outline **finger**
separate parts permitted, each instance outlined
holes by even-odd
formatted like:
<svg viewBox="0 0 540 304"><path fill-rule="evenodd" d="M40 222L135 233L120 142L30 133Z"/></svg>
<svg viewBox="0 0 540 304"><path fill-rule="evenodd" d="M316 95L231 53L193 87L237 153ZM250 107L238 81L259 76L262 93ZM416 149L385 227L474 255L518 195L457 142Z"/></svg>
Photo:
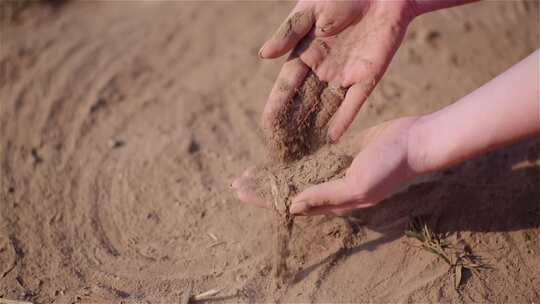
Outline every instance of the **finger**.
<svg viewBox="0 0 540 304"><path fill-rule="evenodd" d="M331 181L310 187L302 192L294 198L292 205L291 203L290 212L293 214L299 214L304 213L313 208L324 206L334 206L347 203L353 201L353 197L351 195L351 189L345 178Z"/></svg>
<svg viewBox="0 0 540 304"><path fill-rule="evenodd" d="M375 80L365 83L361 82L353 85L347 92L344 100L331 120L328 132L328 136L332 142L337 142L354 120L361 107L375 86Z"/></svg>
<svg viewBox="0 0 540 304"><path fill-rule="evenodd" d="M319 67L324 61L330 53L330 47L324 39L315 37L313 34L310 34L300 41L293 51L294 54L299 56L300 59L308 66L319 75L321 74Z"/></svg>
<svg viewBox="0 0 540 304"><path fill-rule="evenodd" d="M309 69L298 57L291 57L283 66L271 92L263 112L263 126L267 129L271 129L279 110L282 109L287 101L294 96L297 88L301 85L309 70Z"/></svg>
<svg viewBox="0 0 540 304"><path fill-rule="evenodd" d="M359 204L355 202L346 203L341 205L333 206L321 206L310 209L300 215L307 216L325 215L342 216L346 215L353 210L359 208L365 208L373 206L375 204L369 203Z"/></svg>
<svg viewBox="0 0 540 304"><path fill-rule="evenodd" d="M231 185L236 192L237 196L242 202L255 205L260 207L267 208L271 208L271 204L267 202L254 193L256 192L249 189L249 179L252 178L253 174L257 168L255 167L251 167L244 171L240 177L235 179L234 180Z"/></svg>
<svg viewBox="0 0 540 304"><path fill-rule="evenodd" d="M336 211L336 207L334 206L318 206L320 207L315 207L306 211L301 215L306 216L310 216L325 215L329 215L333 216L337 215L339 216L347 212L345 211ZM348 207L347 211L353 209L353 207Z"/></svg>
<svg viewBox="0 0 540 304"><path fill-rule="evenodd" d="M259 52L259 56L262 58L274 58L282 56L294 47L312 28L315 20L312 8L308 2L300 2L293 10L293 11L289 16L280 26L271 38L265 42Z"/></svg>
<svg viewBox="0 0 540 304"><path fill-rule="evenodd" d="M351 24L354 18L357 13L353 8L347 5L343 2L330 2L323 6L321 11L317 14L316 12L315 36L321 37L325 37L337 34L340 32L346 27Z"/></svg>
<svg viewBox="0 0 540 304"><path fill-rule="evenodd" d="M248 169L244 170L244 171L239 178L235 178L231 184L231 187L236 190L237 190L242 187L245 183L245 179L246 180L252 176L256 169L256 167L249 167Z"/></svg>
<svg viewBox="0 0 540 304"><path fill-rule="evenodd" d="M271 204L270 203L263 200L254 193L246 189L242 188L237 188L236 192L238 199L244 203L255 205L259 207L266 208L271 208Z"/></svg>
<svg viewBox="0 0 540 304"><path fill-rule="evenodd" d="M329 128L329 136L332 141L337 141L351 124L364 102L371 93L386 70L399 45L403 38L404 32L403 28L390 27L378 35L372 36L380 38L372 43L366 40L361 53L363 58L355 60L355 62L350 64L347 75L343 75L345 79L343 86L353 85L349 90L342 105L333 118Z"/></svg>

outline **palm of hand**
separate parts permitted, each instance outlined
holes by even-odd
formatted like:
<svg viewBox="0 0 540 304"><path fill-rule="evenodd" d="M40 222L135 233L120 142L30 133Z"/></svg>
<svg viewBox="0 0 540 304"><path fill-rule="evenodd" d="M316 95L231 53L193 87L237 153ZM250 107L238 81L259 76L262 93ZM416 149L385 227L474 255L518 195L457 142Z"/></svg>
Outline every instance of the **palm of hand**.
<svg viewBox="0 0 540 304"><path fill-rule="evenodd" d="M399 186L403 182L415 176L415 172L411 166L411 157L409 149L409 139L410 131L417 119L416 117L410 117L389 121L371 128L361 133L356 141L360 151L349 168L344 178L312 186L295 197L290 213L310 215L326 214L341 215L355 208L363 208L375 205Z"/></svg>

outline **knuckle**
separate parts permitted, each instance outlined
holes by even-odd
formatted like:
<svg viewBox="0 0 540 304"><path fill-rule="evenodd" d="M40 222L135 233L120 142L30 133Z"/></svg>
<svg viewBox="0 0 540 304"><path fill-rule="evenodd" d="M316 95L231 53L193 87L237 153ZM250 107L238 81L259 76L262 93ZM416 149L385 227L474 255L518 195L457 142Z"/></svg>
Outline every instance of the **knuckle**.
<svg viewBox="0 0 540 304"><path fill-rule="evenodd" d="M318 38L313 41L315 46L321 54L323 54L325 57L330 54L331 49L329 45L322 39Z"/></svg>
<svg viewBox="0 0 540 304"><path fill-rule="evenodd" d="M302 61L314 71L318 71L320 66L323 64L330 53L331 50L328 44L324 40L316 38L303 45L299 49L299 55Z"/></svg>
<svg viewBox="0 0 540 304"><path fill-rule="evenodd" d="M316 74L319 79L324 82L328 82L333 79L332 78L330 71L327 66L326 66L323 64L319 64L318 66L313 69L315 74Z"/></svg>
<svg viewBox="0 0 540 304"><path fill-rule="evenodd" d="M354 83L354 78L351 72L347 70L343 70L345 71L341 71L340 74L335 78L337 78L337 82L344 88L348 88L352 86L355 82Z"/></svg>
<svg viewBox="0 0 540 304"><path fill-rule="evenodd" d="M327 34L331 33L335 31L337 27L337 23L335 19L331 18L321 18L318 23L317 26L317 27L320 31L321 32Z"/></svg>
<svg viewBox="0 0 540 304"><path fill-rule="evenodd" d="M321 62L320 59L319 59L310 52L310 53L305 52L301 54L300 57L305 64L312 70L316 72L317 72Z"/></svg>

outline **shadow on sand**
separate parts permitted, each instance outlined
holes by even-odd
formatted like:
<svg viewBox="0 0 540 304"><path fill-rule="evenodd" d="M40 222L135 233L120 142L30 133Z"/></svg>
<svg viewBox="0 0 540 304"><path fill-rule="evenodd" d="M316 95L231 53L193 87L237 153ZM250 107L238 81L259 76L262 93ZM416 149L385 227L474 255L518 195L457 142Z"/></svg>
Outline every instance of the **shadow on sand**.
<svg viewBox="0 0 540 304"><path fill-rule="evenodd" d="M435 174L429 181L410 186L407 190L398 193L371 208L356 211L349 217L345 219L353 234L358 233L361 226L383 233L382 237L354 246L348 246L345 239L343 247L328 257L299 271L293 279L293 284L301 281L314 271L322 267L316 286L320 284L335 265L362 250L372 251L382 244L401 238L411 217L423 216L432 229L438 233L446 234L466 232L506 232L540 227L540 139L535 139L504 149L492 152L453 168Z"/></svg>

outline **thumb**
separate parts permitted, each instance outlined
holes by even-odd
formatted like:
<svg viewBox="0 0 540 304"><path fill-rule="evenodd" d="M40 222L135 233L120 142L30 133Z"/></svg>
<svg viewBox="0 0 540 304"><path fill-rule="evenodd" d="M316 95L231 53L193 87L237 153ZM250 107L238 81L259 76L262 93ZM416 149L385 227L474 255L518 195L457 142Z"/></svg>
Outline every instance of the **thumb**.
<svg viewBox="0 0 540 304"><path fill-rule="evenodd" d="M318 209L324 206L334 206L348 203L353 200L351 189L348 184L346 178L342 178L317 185L308 188L295 197L290 208L290 212L293 214L305 213L312 209Z"/></svg>
<svg viewBox="0 0 540 304"><path fill-rule="evenodd" d="M300 2L293 10L289 16L281 25L271 38L265 42L259 52L259 56L262 58L276 58L285 54L290 50L295 47L298 42L310 31L315 21L313 12L311 7L306 6L305 2Z"/></svg>

